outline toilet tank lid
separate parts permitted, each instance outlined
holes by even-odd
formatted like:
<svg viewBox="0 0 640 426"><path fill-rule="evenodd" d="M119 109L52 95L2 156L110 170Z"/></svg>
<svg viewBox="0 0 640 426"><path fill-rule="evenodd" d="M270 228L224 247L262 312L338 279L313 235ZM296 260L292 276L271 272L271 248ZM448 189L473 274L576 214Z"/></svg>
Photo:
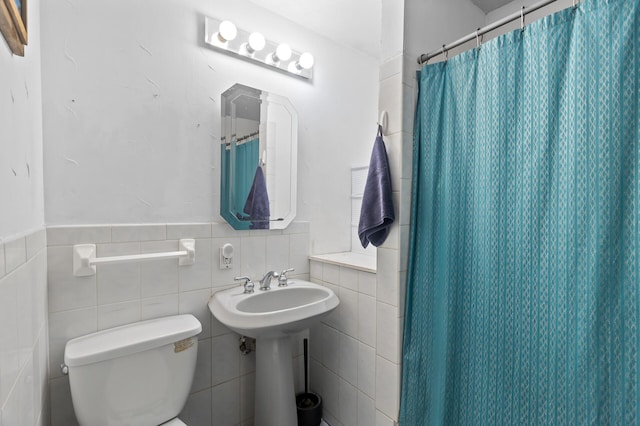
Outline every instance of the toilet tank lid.
<svg viewBox="0 0 640 426"><path fill-rule="evenodd" d="M201 332L202 328L201 324L193 315L185 314L154 319L126 325L101 331L73 339L67 342L65 349L64 362L69 367L85 365L132 354L159 347L195 336Z"/></svg>

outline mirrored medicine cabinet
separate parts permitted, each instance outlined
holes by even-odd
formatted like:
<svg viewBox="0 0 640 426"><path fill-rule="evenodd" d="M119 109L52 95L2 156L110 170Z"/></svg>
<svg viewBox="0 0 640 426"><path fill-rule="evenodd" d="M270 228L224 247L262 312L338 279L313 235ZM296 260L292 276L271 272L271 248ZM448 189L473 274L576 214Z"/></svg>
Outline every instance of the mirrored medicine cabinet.
<svg viewBox="0 0 640 426"><path fill-rule="evenodd" d="M220 214L235 230L264 229L285 229L296 215L297 173L297 140L298 124L297 114L292 104L286 97L240 84L235 84L221 95L221 171Z"/></svg>

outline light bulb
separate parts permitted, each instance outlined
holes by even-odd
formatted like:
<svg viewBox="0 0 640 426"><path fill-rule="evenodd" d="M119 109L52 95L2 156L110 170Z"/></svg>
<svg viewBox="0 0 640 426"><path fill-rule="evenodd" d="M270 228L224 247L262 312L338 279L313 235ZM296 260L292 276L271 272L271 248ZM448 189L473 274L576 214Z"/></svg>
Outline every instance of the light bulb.
<svg viewBox="0 0 640 426"><path fill-rule="evenodd" d="M222 21L219 26L218 38L219 38L221 42L225 42L230 41L235 39L237 35L237 28L232 22L228 21Z"/></svg>
<svg viewBox="0 0 640 426"><path fill-rule="evenodd" d="M272 60L276 63L280 61L286 61L290 59L292 52L290 47L286 44L280 44L277 48L275 53L272 54Z"/></svg>
<svg viewBox="0 0 640 426"><path fill-rule="evenodd" d="M313 67L314 63L314 58L312 54L308 52L304 52L300 57L296 63L296 67L303 69L310 69Z"/></svg>
<svg viewBox="0 0 640 426"><path fill-rule="evenodd" d="M261 50L265 48L266 42L265 37L261 33L257 32L252 32L249 37L247 49L249 53L253 53Z"/></svg>

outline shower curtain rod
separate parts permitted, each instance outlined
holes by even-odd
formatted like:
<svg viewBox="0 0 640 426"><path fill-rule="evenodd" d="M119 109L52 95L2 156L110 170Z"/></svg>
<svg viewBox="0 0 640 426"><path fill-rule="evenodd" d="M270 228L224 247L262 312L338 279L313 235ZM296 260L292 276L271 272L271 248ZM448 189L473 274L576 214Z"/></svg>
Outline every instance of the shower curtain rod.
<svg viewBox="0 0 640 426"><path fill-rule="evenodd" d="M416 61L421 65L425 63L430 59L445 53L454 48L479 37L504 25L519 19L523 20L526 15L557 1L558 0L543 0L528 7L523 6L521 10L484 27L478 28L476 32L467 35L447 45L443 45L442 48L433 51L427 54L421 54ZM574 8L578 1L579 0L574 0Z"/></svg>

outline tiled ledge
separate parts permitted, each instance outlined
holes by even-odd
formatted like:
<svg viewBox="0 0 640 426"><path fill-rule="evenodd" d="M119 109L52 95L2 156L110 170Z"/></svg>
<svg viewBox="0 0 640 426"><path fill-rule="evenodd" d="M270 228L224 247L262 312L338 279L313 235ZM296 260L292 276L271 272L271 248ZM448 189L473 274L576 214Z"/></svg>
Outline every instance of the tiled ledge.
<svg viewBox="0 0 640 426"><path fill-rule="evenodd" d="M364 255L359 253L347 252L340 253L335 253L319 255L313 255L309 257L310 260L325 263L348 267L354 269L366 272L376 273L376 257L374 256Z"/></svg>

